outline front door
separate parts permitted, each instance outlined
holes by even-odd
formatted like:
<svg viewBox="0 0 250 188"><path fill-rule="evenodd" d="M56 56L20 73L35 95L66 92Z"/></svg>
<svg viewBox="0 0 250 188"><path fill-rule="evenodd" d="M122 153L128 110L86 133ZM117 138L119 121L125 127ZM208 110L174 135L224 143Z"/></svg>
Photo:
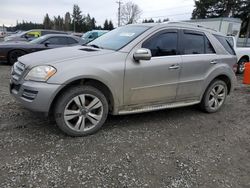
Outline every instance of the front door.
<svg viewBox="0 0 250 188"><path fill-rule="evenodd" d="M135 48L146 48L151 50L152 56L151 60L141 60L137 63L133 58L134 49L128 57L126 61L125 77L124 82L124 105L146 105L149 103L154 102L166 103L175 101L176 94L179 76L181 58L178 51L178 30L165 30L157 33L147 39Z"/></svg>

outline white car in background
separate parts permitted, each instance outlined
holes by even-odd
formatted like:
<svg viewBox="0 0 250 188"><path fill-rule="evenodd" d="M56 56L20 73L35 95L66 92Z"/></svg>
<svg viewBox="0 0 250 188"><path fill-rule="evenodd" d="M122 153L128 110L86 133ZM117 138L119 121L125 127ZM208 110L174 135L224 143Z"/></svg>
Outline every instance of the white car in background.
<svg viewBox="0 0 250 188"><path fill-rule="evenodd" d="M245 63L250 61L250 48L248 47L237 47L237 43L235 37L231 36L227 38L229 39L229 41L233 47L235 51L237 58L238 65L237 69L237 73L242 74L244 72L245 68Z"/></svg>
<svg viewBox="0 0 250 188"><path fill-rule="evenodd" d="M3 38L7 36L7 34L6 30L4 30L0 29L0 38Z"/></svg>

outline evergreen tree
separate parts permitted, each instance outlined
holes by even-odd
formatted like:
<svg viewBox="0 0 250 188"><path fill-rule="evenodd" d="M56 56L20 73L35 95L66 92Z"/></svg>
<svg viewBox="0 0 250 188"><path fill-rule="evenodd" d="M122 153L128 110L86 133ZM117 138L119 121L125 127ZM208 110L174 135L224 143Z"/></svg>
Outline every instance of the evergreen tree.
<svg viewBox="0 0 250 188"><path fill-rule="evenodd" d="M81 30L81 25L83 21L83 18L81 14L83 12L81 11L79 6L75 4L73 7L73 12L72 16L73 22L73 30L77 32L80 32Z"/></svg>
<svg viewBox="0 0 250 188"><path fill-rule="evenodd" d="M114 26L111 20L110 20L108 24L108 30L113 30L114 28Z"/></svg>
<svg viewBox="0 0 250 188"><path fill-rule="evenodd" d="M107 19L106 19L104 23L103 29L105 30L109 30L109 23Z"/></svg>
<svg viewBox="0 0 250 188"><path fill-rule="evenodd" d="M70 29L71 25L71 17L69 12L68 11L65 15L64 22L64 29L65 31L69 31L71 28Z"/></svg>
<svg viewBox="0 0 250 188"><path fill-rule="evenodd" d="M47 15L45 15L43 23L44 29L51 29L51 24L52 26L51 21L49 17L48 13L45 14Z"/></svg>

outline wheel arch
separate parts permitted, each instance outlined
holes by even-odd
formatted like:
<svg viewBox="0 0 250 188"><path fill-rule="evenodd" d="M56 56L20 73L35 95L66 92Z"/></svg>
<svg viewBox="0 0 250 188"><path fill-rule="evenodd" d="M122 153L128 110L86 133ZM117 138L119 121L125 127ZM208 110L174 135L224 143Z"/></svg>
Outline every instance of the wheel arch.
<svg viewBox="0 0 250 188"><path fill-rule="evenodd" d="M239 64L240 60L245 59L247 59L247 61L250 61L250 59L248 55L242 55L244 56L240 57L238 62Z"/></svg>
<svg viewBox="0 0 250 188"><path fill-rule="evenodd" d="M216 76L211 79L210 80L205 86L205 88L202 94L200 99L202 99L206 91L211 84L212 83L216 80L221 80L225 82L227 86L228 90L228 94L227 92L228 95L231 93L233 85L233 82L227 74L220 74Z"/></svg>
<svg viewBox="0 0 250 188"><path fill-rule="evenodd" d="M114 96L111 90L107 85L100 81L96 79L90 78L78 78L78 79L70 81L70 82L66 84L61 88L59 90L55 95L52 100L50 104L49 110L49 114L52 114L54 110L55 105L60 95L68 89L73 86L81 86L85 85L92 86L103 92L103 93L107 99L109 106L109 112L112 112L115 104L114 97Z"/></svg>
<svg viewBox="0 0 250 188"><path fill-rule="evenodd" d="M7 52L7 61L9 61L9 56L11 52L16 51L21 51L25 53L25 54L29 53L23 49L11 49L11 50Z"/></svg>

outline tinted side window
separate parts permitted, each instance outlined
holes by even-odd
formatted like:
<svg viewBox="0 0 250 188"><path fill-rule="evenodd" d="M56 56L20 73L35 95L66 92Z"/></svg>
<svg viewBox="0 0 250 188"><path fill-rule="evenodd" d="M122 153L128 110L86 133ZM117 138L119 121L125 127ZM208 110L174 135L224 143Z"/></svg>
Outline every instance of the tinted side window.
<svg viewBox="0 0 250 188"><path fill-rule="evenodd" d="M75 44L79 42L74 39L69 37L67 38L68 44Z"/></svg>
<svg viewBox="0 0 250 188"><path fill-rule="evenodd" d="M208 39L209 38L205 37L205 46L206 44L205 49L206 54L211 54L216 53L212 45Z"/></svg>
<svg viewBox="0 0 250 188"><path fill-rule="evenodd" d="M232 55L235 55L235 52L233 48L230 43L230 42L227 38L227 37L216 35L214 35L217 39L222 45L226 50L226 51Z"/></svg>
<svg viewBox="0 0 250 188"><path fill-rule="evenodd" d="M184 32L182 44L183 48L183 53L186 54L204 54L205 52L204 35L200 34L192 33L188 33Z"/></svg>
<svg viewBox="0 0 250 188"><path fill-rule="evenodd" d="M68 44L67 39L68 38L62 37L52 37L50 38L44 42L48 42L53 45L67 45Z"/></svg>
<svg viewBox="0 0 250 188"><path fill-rule="evenodd" d="M166 32L168 33L164 33L156 35L151 38L143 43L142 46L144 48L150 49L153 57L162 56L178 55L177 54L177 39L178 37L177 32Z"/></svg>

